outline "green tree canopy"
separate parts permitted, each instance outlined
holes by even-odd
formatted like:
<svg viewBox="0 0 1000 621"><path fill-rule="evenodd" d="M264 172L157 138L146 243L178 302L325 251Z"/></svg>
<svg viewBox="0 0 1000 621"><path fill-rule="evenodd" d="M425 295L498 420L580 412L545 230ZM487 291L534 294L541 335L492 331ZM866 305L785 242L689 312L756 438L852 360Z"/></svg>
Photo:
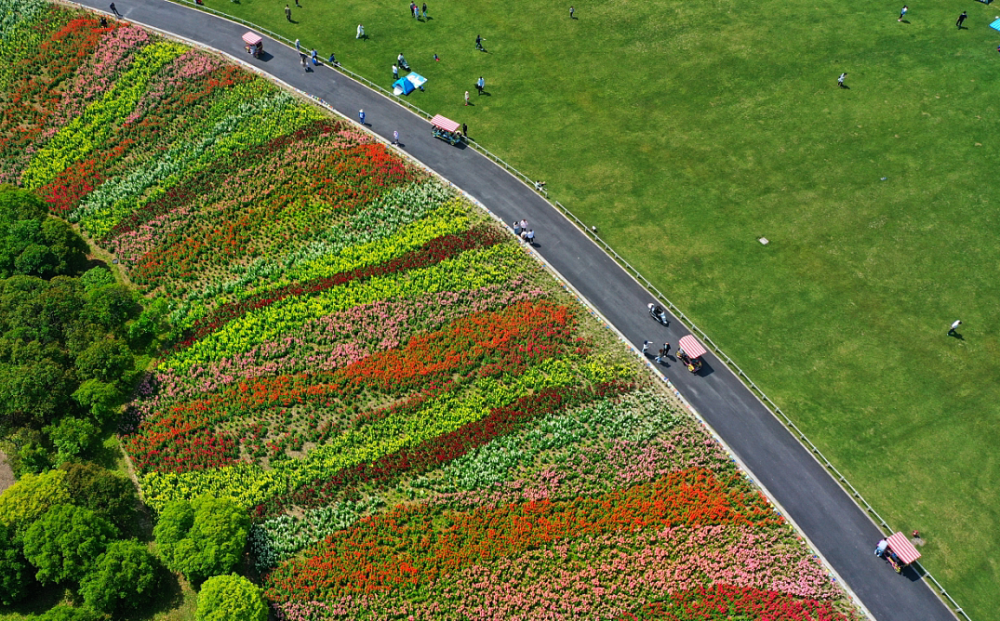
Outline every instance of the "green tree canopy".
<svg viewBox="0 0 1000 621"><path fill-rule="evenodd" d="M173 501L164 508L154 532L159 554L170 569L184 574L190 580L197 583L216 575L227 573L233 569L242 556L249 526L249 516L229 500L206 497L198 498L190 503L186 501Z"/></svg>
<svg viewBox="0 0 1000 621"><path fill-rule="evenodd" d="M51 508L28 529L24 537L24 554L28 561L37 569L36 578L44 584L59 583L77 580L89 572L96 560L116 534L115 527L89 509L68 505L56 505Z"/></svg>
<svg viewBox="0 0 1000 621"><path fill-rule="evenodd" d="M264 603L260 589L244 577L232 575L220 575L209 579L204 583L198 595L198 603L195 621L267 621L267 609Z"/></svg>
<svg viewBox="0 0 1000 621"><path fill-rule="evenodd" d="M87 245L68 225L49 216L44 202L32 193L15 189L0 190L0 279L20 274L48 278L60 275L78 274L86 263Z"/></svg>
<svg viewBox="0 0 1000 621"><path fill-rule="evenodd" d="M128 532L133 523L138 502L137 492L131 480L125 476L92 463L74 464L64 464L60 469L65 473L65 483L68 489L73 490L73 503L91 510L99 517L107 520L121 532Z"/></svg>
<svg viewBox="0 0 1000 621"><path fill-rule="evenodd" d="M70 495L65 480L67 474L63 471L50 471L39 475L27 474L0 495L0 527L14 528L21 534L25 531L54 505L70 504Z"/></svg>
<svg viewBox="0 0 1000 621"><path fill-rule="evenodd" d="M88 607L76 607L64 604L60 604L40 615L34 618L37 621L101 621L106 620L107 616Z"/></svg>
<svg viewBox="0 0 1000 621"><path fill-rule="evenodd" d="M117 610L141 608L152 599L159 579L159 562L148 550L145 546L133 540L112 542L97 560L93 569L81 582L79 593L87 604L97 610L111 613Z"/></svg>
<svg viewBox="0 0 1000 621"><path fill-rule="evenodd" d="M21 539L16 533L13 527L0 526L0 604L11 605L23 599L28 595L30 587L34 582L31 568L24 556Z"/></svg>

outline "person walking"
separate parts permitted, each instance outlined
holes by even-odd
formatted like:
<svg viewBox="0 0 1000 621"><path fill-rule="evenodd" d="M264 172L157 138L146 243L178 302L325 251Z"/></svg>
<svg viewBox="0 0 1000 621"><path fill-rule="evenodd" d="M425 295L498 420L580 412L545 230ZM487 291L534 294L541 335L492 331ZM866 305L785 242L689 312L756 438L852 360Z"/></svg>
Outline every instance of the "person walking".
<svg viewBox="0 0 1000 621"><path fill-rule="evenodd" d="M357 25L356 34L356 39L360 39L364 37L365 36L365 32L362 24Z"/></svg>
<svg viewBox="0 0 1000 621"><path fill-rule="evenodd" d="M900 15L900 16L897 21L902 22L908 11L908 6L904 5L901 10Z"/></svg>
<svg viewBox="0 0 1000 621"><path fill-rule="evenodd" d="M284 11L286 16L286 20L290 22L292 21L291 16L291 10L288 4L285 5Z"/></svg>
<svg viewBox="0 0 1000 621"><path fill-rule="evenodd" d="M642 349L642 354L648 356L648 347L650 343L648 340L644 340L643 346Z"/></svg>
<svg viewBox="0 0 1000 621"><path fill-rule="evenodd" d="M485 83L484 79L482 76L477 80L476 85L478 92L479 97L483 94Z"/></svg>
<svg viewBox="0 0 1000 621"><path fill-rule="evenodd" d="M957 20L956 25L958 29L962 29L964 21L967 19L967 12L963 11Z"/></svg>
<svg viewBox="0 0 1000 621"><path fill-rule="evenodd" d="M399 72L399 68L395 63L392 67L393 81L394 79L394 81L398 79Z"/></svg>
<svg viewBox="0 0 1000 621"><path fill-rule="evenodd" d="M656 364L660 364L662 359L665 358L665 353L663 349L662 348L658 350L658 354L655 358L655 360Z"/></svg>
<svg viewBox="0 0 1000 621"><path fill-rule="evenodd" d="M481 38L481 36L477 34L476 41L476 48L477 50L485 52L486 51L481 42L485 40Z"/></svg>
<svg viewBox="0 0 1000 621"><path fill-rule="evenodd" d="M393 135L393 140L392 144L394 145L398 145L399 137L398 130L394 130Z"/></svg>
<svg viewBox="0 0 1000 621"><path fill-rule="evenodd" d="M464 122L462 125L462 132L463 136L468 137L468 133L467 126Z"/></svg>
<svg viewBox="0 0 1000 621"><path fill-rule="evenodd" d="M294 43L297 51L298 52L302 53L301 52L300 40L297 38Z"/></svg>
<svg viewBox="0 0 1000 621"><path fill-rule="evenodd" d="M535 235L533 229L529 229L524 235L524 239L529 245L534 246L534 239Z"/></svg>
<svg viewBox="0 0 1000 621"><path fill-rule="evenodd" d="M314 67L319 65L318 56L318 51L317 49L313 49L311 55L311 61Z"/></svg>
<svg viewBox="0 0 1000 621"><path fill-rule="evenodd" d="M366 125L366 115L363 109L362 108L359 112L359 118L360 122L363 126Z"/></svg>
<svg viewBox="0 0 1000 621"><path fill-rule="evenodd" d="M121 18L122 17L120 13L118 11L114 2L112 2L109 7L111 12L117 17Z"/></svg>
<svg viewBox="0 0 1000 621"><path fill-rule="evenodd" d="M574 13L575 15L575 10L574 6L571 6L569 10L569 15L571 19L575 19Z"/></svg>
<svg viewBox="0 0 1000 621"><path fill-rule="evenodd" d="M951 326L947 334L949 336L958 336L958 333L956 331L958 327L962 324L962 320L956 320Z"/></svg>
<svg viewBox="0 0 1000 621"><path fill-rule="evenodd" d="M304 70L308 71L308 67L306 61L306 56L305 54L300 52L300 60L301 64L304 69Z"/></svg>
<svg viewBox="0 0 1000 621"><path fill-rule="evenodd" d="M847 73L845 72L839 75L837 82L839 87L842 88L847 88L845 84L844 83L845 77L846 79Z"/></svg>
<svg viewBox="0 0 1000 621"><path fill-rule="evenodd" d="M469 102L469 92L467 91L465 91L464 96L465 103L463 104L466 106L470 105Z"/></svg>
<svg viewBox="0 0 1000 621"><path fill-rule="evenodd" d="M665 342L662 349L664 357L666 357L669 353L671 346L669 342Z"/></svg>
<svg viewBox="0 0 1000 621"><path fill-rule="evenodd" d="M422 12L424 20L426 21L427 17L427 4L423 2L422 7Z"/></svg>

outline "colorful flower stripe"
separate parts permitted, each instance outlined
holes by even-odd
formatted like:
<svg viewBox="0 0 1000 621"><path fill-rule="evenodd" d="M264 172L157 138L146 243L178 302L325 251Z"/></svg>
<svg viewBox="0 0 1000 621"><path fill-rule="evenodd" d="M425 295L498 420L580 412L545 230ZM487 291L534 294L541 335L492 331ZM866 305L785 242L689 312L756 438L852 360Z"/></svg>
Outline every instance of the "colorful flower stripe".
<svg viewBox="0 0 1000 621"><path fill-rule="evenodd" d="M218 331L205 337L160 364L160 370L172 369L183 372L195 365L219 360L249 351L254 347L298 329L311 320L356 306L382 300L455 289L476 288L507 281L511 274L523 272L529 260L520 248L507 244L498 244L485 249L469 251L431 267L354 282L327 290L317 296L306 298L291 297L230 322Z"/></svg>
<svg viewBox="0 0 1000 621"><path fill-rule="evenodd" d="M707 471L695 469L671 474L656 483L641 485L592 498L580 498L567 502L540 501L469 512L447 512L429 505L401 506L385 514L362 520L356 527L335 533L301 559L294 559L278 567L266 579L266 595L274 601L329 598L348 593L367 593L429 583L474 563L484 563L561 540L613 532L629 532L667 526L719 524L764 525L780 522L759 493L730 488Z"/></svg>
<svg viewBox="0 0 1000 621"><path fill-rule="evenodd" d="M140 469L180 472L204 465L175 458L174 451L188 451L189 441L177 442L180 437L186 438L254 408L271 408L278 404L287 405L302 401L303 397L326 399L327 394L351 394L359 387L388 389L383 374L387 372L395 379L394 391L445 381L454 374L463 374L485 355L511 359L511 363L495 368L524 373L530 363L560 353L559 336L568 319L562 307L519 305L497 313L488 313L459 320L449 328L426 339L414 339L400 351L382 352L316 382L312 377L293 378L281 377L241 385L223 394L173 407L163 415L150 417L126 443ZM427 434L438 427L424 418L413 424L408 413L386 418L360 432L351 431L316 449L301 463L295 462L294 470L339 467L355 464L362 459L370 459L373 451L382 454L396 450L388 447L413 442L414 435ZM449 342L449 337L457 332L470 337L463 345L463 356L457 356L449 349L442 350L435 345ZM467 397L464 402L471 413L459 418L464 422L483 406ZM390 366L387 371L385 360L409 360L407 367ZM223 450L224 445L204 439L197 446L209 444ZM572 381L573 377L565 375L563 381ZM455 413L454 406L443 410ZM479 373L486 377L488 370Z"/></svg>
<svg viewBox="0 0 1000 621"><path fill-rule="evenodd" d="M73 119L43 147L38 152L22 175L21 181L26 188L35 189L45 184L70 163L78 160L102 144L111 131L110 127L123 121L144 91L149 78L165 64L182 53L184 49L178 44L163 42L145 47L138 51L132 65L105 96L87 108L82 115Z"/></svg>
<svg viewBox="0 0 1000 621"><path fill-rule="evenodd" d="M150 472L139 477L144 502L155 512L161 511L166 504L172 500L185 499L189 500L202 496L211 496L230 500L239 507L248 508L259 504L276 495L283 493L287 490L286 484L271 471L266 471L259 466L242 462L237 464L214 469L209 469L177 473Z"/></svg>
<svg viewBox="0 0 1000 621"><path fill-rule="evenodd" d="M549 388L520 398L512 404L491 409L488 415L452 431L426 440L412 447L384 455L371 462L365 461L337 472L329 479L315 481L283 497L276 498L255 509L258 516L275 515L285 512L289 506L316 507L325 504L347 492L344 488L383 486L393 482L403 475L414 476L439 467L501 436L514 432L533 418L545 416L572 406L627 391L631 387L624 384L599 385L593 389L570 387Z"/></svg>
<svg viewBox="0 0 1000 621"><path fill-rule="evenodd" d="M623 621L663 620L668 621L727 621L734 618L763 619L770 621L848 621L864 618L856 612L839 610L832 603L806 599L802 600L772 591L766 591L749 587L740 587L725 585L714 585L676 593L668 601L649 604L637 613L622 616Z"/></svg>
<svg viewBox="0 0 1000 621"><path fill-rule="evenodd" d="M393 300L363 305L317 319L306 324L293 336L262 344L245 353L203 366L192 367L183 375L170 370L152 374L146 378L140 392L141 400L132 404L136 423L153 411L174 401L214 391L238 381L260 377L300 373L306 370L329 371L352 364L376 352L398 347L419 332L436 330L446 323L471 314L503 308L524 300L534 300L544 295L540 289L528 287L525 280L519 277L508 283L469 290L422 295L410 300Z"/></svg>
<svg viewBox="0 0 1000 621"><path fill-rule="evenodd" d="M639 540L619 532L558 542L488 564L475 564L424 586L418 598L405 591L345 596L328 601L288 602L277 607L280 620L303 621L326 619L412 619L421 621L480 619L492 620L549 618L560 619L658 619L662 617L642 615L647 611L673 611L663 601L654 607L641 604L673 595L681 602L704 584L716 584L716 588L764 590L784 602L807 598L819 608L829 605L839 594L820 563L801 547L789 528L772 529L762 536L759 528L731 526L704 526L691 528L667 527ZM846 621L857 618L849 614L820 619ZM733 616L724 619L772 619L768 616Z"/></svg>
<svg viewBox="0 0 1000 621"><path fill-rule="evenodd" d="M59 109L59 99L51 96L50 91L55 90L59 84L75 73L97 45L99 38L106 31L99 28L97 20L91 17L81 17L72 20L54 32L39 45L30 48L34 53L33 57L26 58L23 62L26 67L45 67L45 71L21 71L21 79L5 88L5 104L0 111L0 152L22 149L36 140L52 117ZM51 59L58 54L60 62L52 64ZM72 50L72 55L63 55L62 50Z"/></svg>
<svg viewBox="0 0 1000 621"><path fill-rule="evenodd" d="M468 206L455 198L439 183L428 179L391 188L370 202L362 205L352 212L339 211L323 221L324 227L315 227L315 221L320 217L312 203L303 218L310 217L313 225L308 238L296 238L297 243L289 248L274 249L266 256L260 257L250 266L243 268L236 280L209 282L199 295L193 291L189 294L213 303L219 294L232 295L241 298L255 295L267 289L283 286L291 283L288 272L300 265L330 255L336 255L353 246L370 243L393 235L401 228L422 218L429 212L452 202L461 208L464 216L468 217Z"/></svg>
<svg viewBox="0 0 1000 621"><path fill-rule="evenodd" d="M245 299L222 306L195 323L190 334L175 346L174 351L181 350L233 320L253 311L264 308L289 297L307 296L354 281L431 266L469 250L490 247L502 239L495 228L479 227L470 230L438 236L423 242L422 238L450 229L449 219L454 220L460 226L466 223L449 210L441 214L442 218L436 218L407 233L394 243L372 242L384 247L379 253L363 252L351 253L341 259L341 265L362 264L347 271L267 291ZM421 243L419 249L409 251L394 258L390 257L414 243ZM365 263L389 258L385 262L371 265ZM334 268L339 265L331 259L329 267ZM370 252L370 246L361 248Z"/></svg>

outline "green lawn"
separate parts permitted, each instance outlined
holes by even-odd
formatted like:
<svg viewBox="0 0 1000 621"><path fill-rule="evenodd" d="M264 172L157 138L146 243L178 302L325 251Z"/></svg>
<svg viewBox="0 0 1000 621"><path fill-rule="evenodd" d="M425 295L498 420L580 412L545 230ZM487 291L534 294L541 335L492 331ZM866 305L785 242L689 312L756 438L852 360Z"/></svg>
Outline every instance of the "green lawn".
<svg viewBox="0 0 1000 621"><path fill-rule="evenodd" d="M988 197L998 194L997 83L1000 35L986 27L1000 9L958 0L911 7L907 23L896 22L901 3L707 0L575 1L578 20L569 20L567 2L511 0L498 3L431 1L429 22L414 21L402 0L305 0L288 24L280 0L205 0L207 5L249 19L338 58L346 66L388 87L394 58L400 51L430 82L410 99L423 109L468 123L471 136L533 177L546 180L551 194L592 225L705 329L806 432L895 527L923 532L925 563L977 621L990 618L1000 606L1000 539L993 530L1000 517L994 482L1000 478L1000 360L996 327L1000 316L1000 221ZM944 336L955 318L964 320L964 341ZM477 97L473 84L483 74L489 96ZM953 25L960 11L968 10L967 31ZM474 50L476 33L485 37L488 55ZM369 40L354 40L357 23L364 23ZM844 70L850 90L837 89L836 78ZM766 249L755 241L761 234L773 240ZM461 106L466 89L476 106Z"/></svg>

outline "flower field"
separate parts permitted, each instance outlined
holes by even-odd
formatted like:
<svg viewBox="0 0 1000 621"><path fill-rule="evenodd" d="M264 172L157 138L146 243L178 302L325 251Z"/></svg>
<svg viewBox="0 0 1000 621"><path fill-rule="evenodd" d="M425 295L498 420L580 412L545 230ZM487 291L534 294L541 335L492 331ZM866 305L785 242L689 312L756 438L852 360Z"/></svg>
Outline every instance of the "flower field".
<svg viewBox="0 0 1000 621"><path fill-rule="evenodd" d="M0 0L0 106L0 181L32 189L108 254L133 286L164 309L161 355L136 390L120 432L148 505L158 511L169 500L209 494L230 498L253 515L250 556L280 619L855 619L859 616L813 554L696 421L507 233L459 195L361 130L208 53L192 50L119 22L102 29L93 16L29 0ZM57 48L63 63L44 62Z"/></svg>

